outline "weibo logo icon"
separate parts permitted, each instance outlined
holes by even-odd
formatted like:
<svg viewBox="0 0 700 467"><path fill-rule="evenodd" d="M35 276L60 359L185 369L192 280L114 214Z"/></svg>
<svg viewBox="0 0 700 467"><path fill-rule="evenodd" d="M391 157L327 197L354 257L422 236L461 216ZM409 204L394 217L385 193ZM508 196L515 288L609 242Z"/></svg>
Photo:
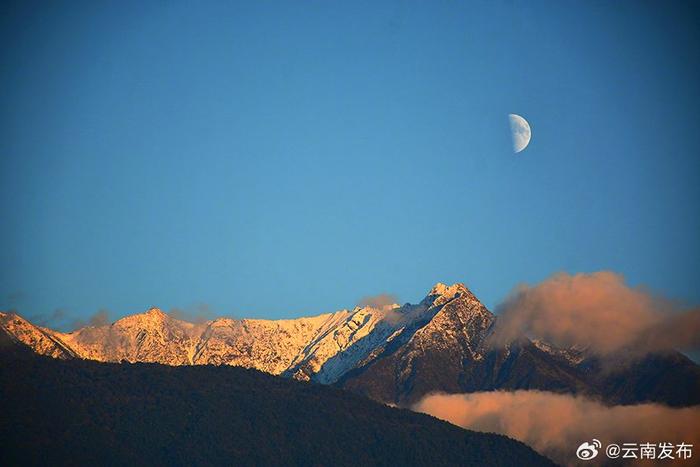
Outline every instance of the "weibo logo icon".
<svg viewBox="0 0 700 467"><path fill-rule="evenodd" d="M594 439L590 442L584 442L580 445L576 451L576 455L579 459L584 460L590 460L594 458L598 455L598 449L601 448L601 443L598 439Z"/></svg>

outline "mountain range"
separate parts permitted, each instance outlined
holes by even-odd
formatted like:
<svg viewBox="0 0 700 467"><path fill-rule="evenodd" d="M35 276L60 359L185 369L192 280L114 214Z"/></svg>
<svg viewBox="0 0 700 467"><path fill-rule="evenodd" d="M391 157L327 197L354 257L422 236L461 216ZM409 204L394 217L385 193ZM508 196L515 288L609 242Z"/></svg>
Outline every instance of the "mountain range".
<svg viewBox="0 0 700 467"><path fill-rule="evenodd" d="M552 462L521 442L497 434L468 431L427 415L387 406L327 385L313 384L277 377L255 370L229 366L194 365L172 366L151 363L117 364L78 359L56 359L37 354L0 332L0 466L62 466L89 465L112 466L207 466L218 465L257 466L354 466L358 465L473 466L554 466Z"/></svg>
<svg viewBox="0 0 700 467"><path fill-rule="evenodd" d="M494 331L498 319L462 284L446 285L438 282L419 304L367 306L309 317L284 320L240 319L221 318L199 323L180 320L156 308L123 318L109 325L84 327L68 334L35 325L15 313L0 313L0 328L13 340L26 344L38 353L61 359L85 359L106 362L149 362L170 365L229 365L255 369L275 375L341 387L385 403L408 406L432 391L455 393L495 390L536 389L593 396L613 405L652 401L677 406L700 404L700 367L682 354L673 351L651 354L632 360L614 355L602 358L579 348L561 348L523 336L507 345L498 347L491 346L488 338Z"/></svg>

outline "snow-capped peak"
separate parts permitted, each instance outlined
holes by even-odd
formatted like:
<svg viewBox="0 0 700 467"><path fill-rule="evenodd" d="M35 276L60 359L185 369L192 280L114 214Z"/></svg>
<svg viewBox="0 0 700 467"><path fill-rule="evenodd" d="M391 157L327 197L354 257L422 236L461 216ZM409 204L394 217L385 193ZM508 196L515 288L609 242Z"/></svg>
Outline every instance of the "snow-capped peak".
<svg viewBox="0 0 700 467"><path fill-rule="evenodd" d="M445 303L453 299L458 296L470 296L472 295L468 288L462 283L456 283L449 286L443 283L437 282L428 293L428 294L422 302L422 304L436 304L434 305Z"/></svg>
<svg viewBox="0 0 700 467"><path fill-rule="evenodd" d="M219 318L201 323L192 323L171 317L159 308L153 307L142 313L125 316L110 325L90 326L68 333L39 329L28 323L6 330L12 334L22 334L19 329L25 327L32 332L24 341L42 353L57 353L63 350L81 358L103 361L147 361L174 365L193 364L224 364L256 368L274 374L281 374L328 383L336 381L350 370L380 354L389 343L407 342L419 330L434 320L436 333L454 332L463 328L478 329L471 325L467 312L480 305L461 282L450 286L439 282L431 290L429 295L419 305L387 303L364 304L351 310L346 309L317 316L284 320L241 319ZM54 344L60 348L56 350L48 344Z"/></svg>

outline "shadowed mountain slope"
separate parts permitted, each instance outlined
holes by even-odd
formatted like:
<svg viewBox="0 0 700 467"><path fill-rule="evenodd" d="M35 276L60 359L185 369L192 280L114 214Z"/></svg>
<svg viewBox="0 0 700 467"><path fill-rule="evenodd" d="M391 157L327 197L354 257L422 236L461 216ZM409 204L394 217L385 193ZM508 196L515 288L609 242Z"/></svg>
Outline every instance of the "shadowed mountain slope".
<svg viewBox="0 0 700 467"><path fill-rule="evenodd" d="M554 465L524 444L499 435L467 431L428 416L386 406L336 388L277 377L254 370L225 366L168 366L149 363L125 364L103 363L76 359L60 360L35 354L0 332L0 440L0 465L393 465Z"/></svg>

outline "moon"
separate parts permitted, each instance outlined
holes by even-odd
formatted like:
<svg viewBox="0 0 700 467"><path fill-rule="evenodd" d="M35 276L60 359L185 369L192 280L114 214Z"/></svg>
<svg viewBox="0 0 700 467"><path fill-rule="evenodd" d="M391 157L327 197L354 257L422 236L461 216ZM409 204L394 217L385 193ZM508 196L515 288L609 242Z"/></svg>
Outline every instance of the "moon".
<svg viewBox="0 0 700 467"><path fill-rule="evenodd" d="M529 124L523 117L516 114L509 114L509 118L513 145L513 149L514 153L519 153L527 147L531 138L531 130Z"/></svg>

